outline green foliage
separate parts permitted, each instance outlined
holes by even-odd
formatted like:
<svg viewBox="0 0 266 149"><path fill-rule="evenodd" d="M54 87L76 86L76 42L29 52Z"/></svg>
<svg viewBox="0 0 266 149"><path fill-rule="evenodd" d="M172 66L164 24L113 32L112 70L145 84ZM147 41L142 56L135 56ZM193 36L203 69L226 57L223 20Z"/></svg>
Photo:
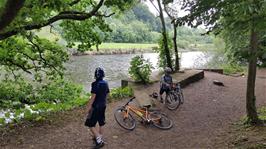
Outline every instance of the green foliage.
<svg viewBox="0 0 266 149"><path fill-rule="evenodd" d="M258 110L259 118L262 120L266 121L266 107L264 107L266 106L262 107Z"/></svg>
<svg viewBox="0 0 266 149"><path fill-rule="evenodd" d="M108 8L109 5L109 7L111 6L117 9L119 9L123 11L127 10L128 9L129 9L139 1L133 0L106 0L105 4Z"/></svg>
<svg viewBox="0 0 266 149"><path fill-rule="evenodd" d="M61 100L63 101L58 103L43 101L41 101L35 104L31 105L27 105L23 107L20 107L16 109L11 109L6 112L4 117L0 117L0 125L4 126L6 125L5 121L7 120L5 119L10 119L12 114L12 116L11 123L19 123L23 120L34 121L42 121L46 119L50 112L56 112L70 110L76 107L83 106L87 103L90 96L90 94L88 94L88 95L80 97L74 97L68 100ZM110 93L110 102L115 101L123 98L132 97L133 95L133 89L129 87L124 87L126 88L120 88L112 89Z"/></svg>
<svg viewBox="0 0 266 149"><path fill-rule="evenodd" d="M4 125L5 123L5 118L0 118L0 125Z"/></svg>
<svg viewBox="0 0 266 149"><path fill-rule="evenodd" d="M121 99L121 98L132 97L133 95L133 89L129 87L124 87L126 88L116 88L111 90L110 95L110 99L111 101Z"/></svg>
<svg viewBox="0 0 266 149"><path fill-rule="evenodd" d="M154 14L150 12L148 7L144 4L140 3L134 7L133 8L132 10L137 20L141 21L149 26L150 29L156 32L160 32L161 30L161 23L158 17L157 19Z"/></svg>
<svg viewBox="0 0 266 149"><path fill-rule="evenodd" d="M186 6L194 9L191 9L191 12L186 19L190 20L189 23L197 22L197 24L201 24L203 22L208 25L213 25L216 29L216 33L222 33L223 37L225 41L227 50L230 50L229 55L239 61L243 59L249 62L249 68L247 86L247 94L246 98L247 104L246 108L248 119L248 123L255 125L261 123L257 115L254 92L255 88L256 73L256 69L258 62L263 63L263 60L257 61L264 53L265 45L264 46L265 41L264 36L265 36L266 20L266 0L240 0L232 1L230 0L218 1L200 0L194 3L187 2Z"/></svg>
<svg viewBox="0 0 266 149"><path fill-rule="evenodd" d="M119 21L111 23L112 33L109 34L109 36L106 41L109 42L128 43L150 43L156 39L156 35L155 37L152 37L153 33L152 35L151 32L147 25L139 21L135 20L125 23L119 22Z"/></svg>
<svg viewBox="0 0 266 149"><path fill-rule="evenodd" d="M143 44L137 43L103 43L98 47L102 50L108 50L105 52L111 51L115 51L119 49L123 50L124 51L128 50L129 49L137 49L141 50L148 49L156 48L159 46L156 44L151 44L141 43ZM96 49L94 46L93 49Z"/></svg>
<svg viewBox="0 0 266 149"><path fill-rule="evenodd" d="M5 28L0 34L0 66L5 66L6 72L10 74L21 70L28 73L34 73L36 81L41 81L44 75L52 76L63 75L63 64L67 59L67 54L66 49L61 48L54 42L39 38L38 35L34 35L34 33L39 31L33 29L41 29L42 27L51 26L51 31L56 25L56 27L67 41L69 47L72 47L74 43L78 45L78 49L82 51L89 50L91 46L100 44L104 38L105 32L111 31L110 30L109 26L105 23L104 18L108 17L111 13L116 12L123 11L130 8L137 1L133 0L117 0L113 1L109 0L102 2L104 1L92 0L81 0L77 1L69 0L55 0L57 1L50 0L46 1L26 0L22 8L10 25ZM6 1L1 1L0 12L3 11L3 7Z"/></svg>
<svg viewBox="0 0 266 149"><path fill-rule="evenodd" d="M264 106L263 106L259 108L258 111L258 116L260 120L265 122L266 120L266 107ZM249 120L247 116L243 116L240 120L240 123L246 125L246 127L248 127L252 126L249 122Z"/></svg>
<svg viewBox="0 0 266 149"><path fill-rule="evenodd" d="M104 41L108 42L129 43L155 43L159 38L159 32L161 27L160 25L160 21L150 12L148 8L145 4L139 3L132 8L132 10L129 10L125 11L125 13L113 16L109 19L107 19L107 23L109 23L112 30L112 32L108 34L108 38Z"/></svg>
<svg viewBox="0 0 266 149"><path fill-rule="evenodd" d="M72 48L74 45L77 46L79 51L86 51L90 50L92 45L97 45L101 44L102 40L104 40L107 35L106 34L112 30L109 27L102 18L93 18L81 22L69 21L65 21L60 24L60 25L64 31L64 32L61 33L64 39L66 39L67 43L68 43L67 47Z"/></svg>
<svg viewBox="0 0 266 149"><path fill-rule="evenodd" d="M19 75L19 70L23 70L23 71L34 75L36 81L41 81L45 74L48 78L52 78L58 75L62 75L64 68L62 63L68 61L68 55L66 51L59 46L45 39L41 39L36 36L32 34L30 34L25 38L14 36L0 42L0 65L3 66L6 71L10 74L15 76Z"/></svg>
<svg viewBox="0 0 266 149"><path fill-rule="evenodd" d="M265 24L266 2L263 0L256 0L252 1L242 0L231 1L229 0L219 1L199 0L194 3L186 0L183 0L184 9L189 8L194 8L190 10L190 14L180 19L180 24L187 22L191 26L197 26L201 24L212 25L209 29L214 31L215 34L220 34L225 42L226 53L227 58L231 61L246 63L250 57L252 57L251 53L248 51L250 47L250 36L251 30L253 27L258 34L259 47L257 52L258 60L258 65L264 66L266 61L265 56L266 51L265 50L265 32L266 22Z"/></svg>
<svg viewBox="0 0 266 149"><path fill-rule="evenodd" d="M159 41L159 48L154 50L156 50L156 52L159 52L159 59L158 64L159 62L159 67L163 67L163 68L167 66L166 54L164 48L164 42L162 34L161 37ZM173 53L173 43L169 35L167 33L168 48L169 46L170 52L170 53L172 64L174 64Z"/></svg>
<svg viewBox="0 0 266 149"><path fill-rule="evenodd" d="M52 103L61 103L65 102L70 101L79 97L82 93L82 87L81 87L70 82L62 79L56 79L41 86L38 86L34 87L29 83L22 79L17 79L19 80L6 80L1 82L0 85L0 106L1 108L5 108L18 109L22 107L26 104L33 105L31 104L36 104L41 102Z"/></svg>
<svg viewBox="0 0 266 149"><path fill-rule="evenodd" d="M143 83L148 83L150 81L149 78L152 71L152 67L153 68L150 62L149 61L144 59L142 54L141 56L137 56L133 57L130 63L129 73L130 75L135 81Z"/></svg>
<svg viewBox="0 0 266 149"><path fill-rule="evenodd" d="M194 44L195 45L212 44L214 42L212 37L209 35L203 35L201 34L206 33L206 30L195 28L191 28L183 26L177 28L177 44L178 48L185 49L190 49L194 48ZM171 34L173 34L173 31L171 31Z"/></svg>
<svg viewBox="0 0 266 149"><path fill-rule="evenodd" d="M250 47L250 32L253 27L257 33L258 31L258 37L259 45L257 54L258 60L258 64L262 66L266 64L266 59L264 55L266 54L266 46L265 42L266 40L265 36L266 34L265 29L266 25L265 20L266 22L264 15L266 15L266 2L261 0L257 0L256 5L251 1L242 1L241 3L232 5L225 10L230 12L232 16L227 16L223 18L220 22L224 27L222 32L221 32L225 40L227 52L227 56L231 59L242 62L247 62L252 55L249 51ZM254 17L261 17L261 19L254 19Z"/></svg>
<svg viewBox="0 0 266 149"><path fill-rule="evenodd" d="M29 106L28 106L24 108L16 109L15 112L12 112L14 117L15 118L10 119L11 112L7 112L3 118L0 118L0 125L4 126L6 125L5 120L9 118L12 123L18 123L22 121L23 118L23 120L34 121L42 121L46 119L49 113L54 112L64 111L72 109L76 107L82 106L86 104L88 101L88 97L86 96L84 97L77 98L70 100L72 101L67 101L60 103L55 104L55 103L40 102L36 104Z"/></svg>
<svg viewBox="0 0 266 149"><path fill-rule="evenodd" d="M38 96L39 100L47 102L53 102L57 103L60 102L64 102L72 100L80 96L82 92L82 87L74 84L68 81L66 81L62 79L59 79L52 82L50 82L46 85L42 86L42 87L38 92Z"/></svg>
<svg viewBox="0 0 266 149"><path fill-rule="evenodd" d="M0 107L3 108L18 108L22 107L23 103L33 103L37 102L35 98L35 96L32 85L21 79L13 81L11 80L6 80L1 82L0 85Z"/></svg>
<svg viewBox="0 0 266 149"><path fill-rule="evenodd" d="M246 71L244 67L244 66L239 65L235 63L229 63L227 64L223 64L222 67L224 71L224 74L236 74L237 73L244 74Z"/></svg>

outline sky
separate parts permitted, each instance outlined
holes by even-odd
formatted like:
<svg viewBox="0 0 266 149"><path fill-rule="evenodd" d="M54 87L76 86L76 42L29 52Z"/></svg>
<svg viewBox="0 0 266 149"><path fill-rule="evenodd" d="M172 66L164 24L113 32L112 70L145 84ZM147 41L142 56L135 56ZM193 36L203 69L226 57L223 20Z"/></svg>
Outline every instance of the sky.
<svg viewBox="0 0 266 149"><path fill-rule="evenodd" d="M158 12L151 3L151 2L147 0L147 1L144 2L148 7L151 12L157 16L159 15ZM177 7L179 11L179 16L183 16L187 13L185 12L180 10L180 6L178 5L174 6ZM158 9L157 1L154 1L154 3ZM168 16L166 15L168 14L164 13L164 17Z"/></svg>
<svg viewBox="0 0 266 149"><path fill-rule="evenodd" d="M149 0L148 0L144 2L148 7L151 12L156 16L160 15L159 14L158 11L154 7ZM185 16L188 12L183 11L182 12L181 7L180 5L176 5L172 7L177 7L178 11L179 9L178 16L179 17ZM205 29L207 28L203 25L199 25L197 28ZM157 1L154 1L154 3L158 9ZM167 17L167 15L168 14L164 13L164 17Z"/></svg>

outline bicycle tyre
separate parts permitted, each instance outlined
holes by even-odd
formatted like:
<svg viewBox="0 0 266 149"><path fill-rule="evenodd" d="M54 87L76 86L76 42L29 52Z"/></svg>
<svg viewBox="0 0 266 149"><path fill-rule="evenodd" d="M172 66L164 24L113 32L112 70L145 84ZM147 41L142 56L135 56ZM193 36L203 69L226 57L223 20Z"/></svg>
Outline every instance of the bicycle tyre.
<svg viewBox="0 0 266 149"><path fill-rule="evenodd" d="M166 102L165 100L167 108L170 110L176 110L180 105L180 97L172 93L169 93L166 97Z"/></svg>
<svg viewBox="0 0 266 149"><path fill-rule="evenodd" d="M179 93L181 104L185 103L184 102L184 98L182 90L181 89Z"/></svg>
<svg viewBox="0 0 266 149"><path fill-rule="evenodd" d="M170 119L169 119L167 115L163 113L155 113L161 118L158 120L152 120L152 124L156 127L163 130L167 130L171 128L172 128L173 124L173 121ZM153 114L155 114L154 112Z"/></svg>
<svg viewBox="0 0 266 149"><path fill-rule="evenodd" d="M124 112L126 112L126 109L123 107L119 107L119 108L115 110L114 115L116 122L123 128L127 130L132 130L136 127L136 123L135 120L129 112L129 114L127 118L123 118L124 116Z"/></svg>

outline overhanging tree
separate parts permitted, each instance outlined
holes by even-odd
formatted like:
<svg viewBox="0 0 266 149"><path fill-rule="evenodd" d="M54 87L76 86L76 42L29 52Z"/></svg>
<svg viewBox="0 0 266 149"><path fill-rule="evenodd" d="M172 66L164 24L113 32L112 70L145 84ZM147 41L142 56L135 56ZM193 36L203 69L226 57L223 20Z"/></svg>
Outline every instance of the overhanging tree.
<svg viewBox="0 0 266 149"><path fill-rule="evenodd" d="M48 0L44 1L34 0L26 0L16 4L20 6L16 9L8 9L9 3L16 1L14 0L4 1L0 2L0 14L1 18L0 22L6 21L6 24L1 26L0 35L0 65L16 76L17 69L29 73L34 73L36 78L40 78L40 74L62 74L63 64L67 59L67 51L59 46L54 42L39 38L36 32L43 27L49 26L53 29L54 23L60 24L64 36L67 40L69 48L75 45L76 43L80 50L87 50L91 46L99 43L99 39L94 29L98 29L104 32L109 31L110 29L103 19L110 16L116 11L126 10L135 3L135 0Z"/></svg>
<svg viewBox="0 0 266 149"><path fill-rule="evenodd" d="M214 31L217 33L221 33L225 32L228 34L223 34L226 41L227 46L231 47L231 50L235 49L240 50L248 49L247 55L248 65L248 76L247 80L246 101L246 110L249 123L254 124L260 124L261 122L258 117L256 108L255 87L256 73L257 59L259 55L259 51L263 49L263 45L261 41L265 35L260 33L263 33L266 27L266 2L263 0L223 0L225 1L215 0L211 1L207 0L197 0L193 1L187 0L183 0L183 9L187 9L190 13L182 18L178 19L180 24L188 23L188 25L195 27L201 24L205 24L209 29L209 31Z"/></svg>
<svg viewBox="0 0 266 149"><path fill-rule="evenodd" d="M0 2L0 7L1 9L1 5L3 10L2 10L0 18L0 31L2 30L11 23L18 13L21 8L23 7L25 0L8 0L5 4L4 1Z"/></svg>

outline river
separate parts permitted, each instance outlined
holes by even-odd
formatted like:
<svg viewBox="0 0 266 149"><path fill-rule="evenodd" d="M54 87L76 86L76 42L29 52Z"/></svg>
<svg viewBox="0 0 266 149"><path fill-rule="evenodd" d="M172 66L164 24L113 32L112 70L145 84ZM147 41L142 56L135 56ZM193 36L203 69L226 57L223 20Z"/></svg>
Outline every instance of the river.
<svg viewBox="0 0 266 149"><path fill-rule="evenodd" d="M105 79L108 81L110 88L119 87L121 83L121 79L126 79L128 76L128 70L130 63L131 58L140 54L123 54L121 55L92 55L76 56L72 56L69 62L65 64L66 68L66 77L76 83L83 85L85 91L89 91L91 82L94 81L94 71L96 67L100 66L104 68L106 75ZM181 52L181 68L204 68L208 62L212 54L195 51L193 52ZM4 118L6 124L10 122L15 118L15 113L10 110L11 109L5 110L0 110L0 118ZM157 66L158 58L158 54L154 53L144 53L143 55L145 59L149 59L156 71L158 68L158 64ZM40 111L33 111L28 104L25 108L31 111L31 113L37 113ZM23 112L17 117L20 118L25 117ZM7 112L9 116L6 116ZM1 122L0 125L1 127Z"/></svg>
<svg viewBox="0 0 266 149"><path fill-rule="evenodd" d="M66 72L68 78L76 83L83 84L85 91L89 91L91 82L94 80L94 71L96 67L103 67L105 71L106 75L105 79L108 81L110 88L114 88L120 86L121 79L126 79L128 76L128 70L130 63L131 58L135 56L141 54L123 54L119 55L92 55L76 56L72 56L66 66L67 71ZM190 52L181 52L181 68L203 68L208 62L210 55L206 53L198 51L194 51ZM149 59L153 66L154 66L155 70L159 68L157 64L158 60L158 53L144 53L143 55L145 59Z"/></svg>

